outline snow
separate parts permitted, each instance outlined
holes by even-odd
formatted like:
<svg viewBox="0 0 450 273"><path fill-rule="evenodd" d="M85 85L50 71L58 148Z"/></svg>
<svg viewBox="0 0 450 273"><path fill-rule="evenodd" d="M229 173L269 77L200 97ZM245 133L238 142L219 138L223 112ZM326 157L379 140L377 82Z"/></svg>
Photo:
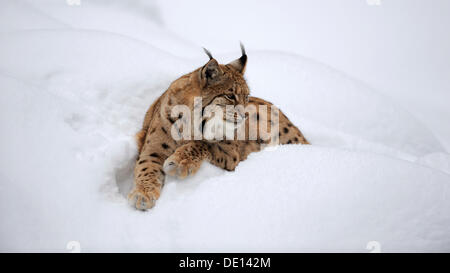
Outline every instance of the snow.
<svg viewBox="0 0 450 273"><path fill-rule="evenodd" d="M311 18L310 27L314 29L313 15L340 9L334 4L322 11L311 3L289 9L288 2L276 9L264 1L255 13L251 12L255 3L239 4L238 15L249 13L249 25L222 19L236 10L234 2L215 7L218 18L201 31L202 16L212 7L197 2L190 6L175 2L81 1L81 6L70 6L64 1L3 1L0 13L0 149L0 251L67 252L66 245L73 240L79 242L82 251L148 251L153 252L210 251L253 252L342 251L367 252L366 245L372 241L380 242L382 252L450 251L450 173L448 96L444 78L432 90L416 88L406 92L411 83L389 78L383 71L376 81L367 67L357 70L368 60L339 62L342 58L338 52L331 56L325 45L314 51L305 50L300 44L317 42L311 34L295 38L296 27ZM223 64L239 56L238 39L246 43L249 60L246 75L252 94L273 102L298 126L313 146L283 146L250 155L234 172L226 172L206 163L195 176L184 180L168 178L155 208L146 212L137 211L128 205L125 197L132 185L132 172L137 151L133 136L140 127L146 110L174 79L204 64L207 59L200 46L208 47ZM272 14L266 32L275 35L272 43L265 43L264 32L252 31L266 14ZM296 19L291 10L312 13L306 18ZM329 39L334 40L338 34L319 25L317 29L329 34ZM360 4L346 4L358 10L367 8ZM387 18L397 14L387 5ZM349 37L346 31L343 36L360 44L358 37ZM373 69L386 68L379 61ZM278 23L289 28L279 32ZM240 29L239 37L229 34ZM422 75L421 81L435 79ZM220 30L223 36L214 34L214 29ZM317 57L321 49L328 54ZM364 56L364 48L356 53ZM389 66L390 72L399 68Z"/></svg>

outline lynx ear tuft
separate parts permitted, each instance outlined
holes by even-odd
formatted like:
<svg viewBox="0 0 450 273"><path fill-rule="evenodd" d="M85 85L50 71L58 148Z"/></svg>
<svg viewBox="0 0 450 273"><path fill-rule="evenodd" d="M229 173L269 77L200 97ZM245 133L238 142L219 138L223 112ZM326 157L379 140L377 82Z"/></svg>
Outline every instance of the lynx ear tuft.
<svg viewBox="0 0 450 273"><path fill-rule="evenodd" d="M207 49L203 47L204 52L207 54L211 61L212 58L213 60L213 57L209 50L207 50Z"/></svg>
<svg viewBox="0 0 450 273"><path fill-rule="evenodd" d="M240 45L242 54L242 55L240 58L233 61L228 64L229 65L231 66L241 73L244 74L246 66L247 61L247 57L246 52L244 46L241 41Z"/></svg>

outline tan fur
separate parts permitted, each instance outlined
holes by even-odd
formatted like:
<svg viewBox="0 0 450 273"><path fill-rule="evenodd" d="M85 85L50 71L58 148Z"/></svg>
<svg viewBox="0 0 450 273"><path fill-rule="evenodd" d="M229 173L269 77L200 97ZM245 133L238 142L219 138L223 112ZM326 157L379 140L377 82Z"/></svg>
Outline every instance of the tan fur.
<svg viewBox="0 0 450 273"><path fill-rule="evenodd" d="M243 75L247 58L243 48L243 57L227 65L220 65L213 58L204 66L175 80L163 94L154 102L146 113L142 129L136 135L139 153L134 174L135 186L129 195L129 199L136 208L144 210L153 207L160 194L166 174L163 169L168 170L168 175L174 175L183 178L196 172L205 160L219 167L232 172L239 163L247 158L248 154L259 151L266 142L258 135L257 140L226 140L213 142L204 140L185 140L175 141L171 136L171 127L174 121L170 116L171 107L175 105L188 105L192 111L194 97L202 97L203 106L222 100L225 94L234 95L234 100L231 104L256 105L267 105L270 111L271 103L261 99L249 96L249 90ZM309 144L297 127L280 111L279 116L279 144ZM247 137L251 119L260 119L259 111L252 116L248 116L245 122ZM270 124L271 120L259 120Z"/></svg>

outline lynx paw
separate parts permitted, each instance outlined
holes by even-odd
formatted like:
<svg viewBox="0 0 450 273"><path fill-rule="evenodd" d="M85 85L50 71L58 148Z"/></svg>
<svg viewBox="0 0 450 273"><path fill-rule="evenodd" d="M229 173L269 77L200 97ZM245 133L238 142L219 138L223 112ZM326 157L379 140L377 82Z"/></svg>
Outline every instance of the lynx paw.
<svg viewBox="0 0 450 273"><path fill-rule="evenodd" d="M128 200L130 204L140 210L146 210L152 208L155 204L157 198L158 200L159 194L156 190L155 190L147 192L141 191L143 190L133 189L128 196Z"/></svg>
<svg viewBox="0 0 450 273"><path fill-rule="evenodd" d="M179 178L184 178L197 172L200 167L201 163L201 161L197 161L193 159L189 158L184 158L178 155L178 154L174 154L167 158L166 160L163 167L165 173L173 176L177 176Z"/></svg>

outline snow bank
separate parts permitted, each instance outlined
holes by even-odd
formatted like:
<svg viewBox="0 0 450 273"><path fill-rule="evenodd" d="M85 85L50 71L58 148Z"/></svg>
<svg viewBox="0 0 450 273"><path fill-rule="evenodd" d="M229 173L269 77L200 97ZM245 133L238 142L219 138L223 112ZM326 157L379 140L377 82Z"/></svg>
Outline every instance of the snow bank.
<svg viewBox="0 0 450 273"><path fill-rule="evenodd" d="M133 137L140 126L145 112L152 101L164 91L171 81L203 64L206 60L200 51L184 58L179 57L192 50L192 45L166 30L157 15L146 17L137 6L124 7L118 2L107 9L100 0L83 6L79 10L59 4L33 6L27 2L8 3L9 10L23 16L32 16L29 23L3 19L10 23L0 34L0 117L2 128L0 136L0 218L0 251L64 251L68 241L79 241L83 251L365 251L368 241L379 241L383 251L450 251L449 154L428 128L388 99L363 84L321 63L290 53L248 49L249 65L246 74L252 93L276 103L302 130L313 146L285 146L252 155L231 174L205 163L195 176L183 181L169 178L156 207L149 212L139 212L128 206L125 197L132 183L132 171L137 153ZM149 39L144 38L136 24L148 27ZM223 63L234 58L236 54L216 55ZM120 14L120 24L109 23Z"/></svg>

